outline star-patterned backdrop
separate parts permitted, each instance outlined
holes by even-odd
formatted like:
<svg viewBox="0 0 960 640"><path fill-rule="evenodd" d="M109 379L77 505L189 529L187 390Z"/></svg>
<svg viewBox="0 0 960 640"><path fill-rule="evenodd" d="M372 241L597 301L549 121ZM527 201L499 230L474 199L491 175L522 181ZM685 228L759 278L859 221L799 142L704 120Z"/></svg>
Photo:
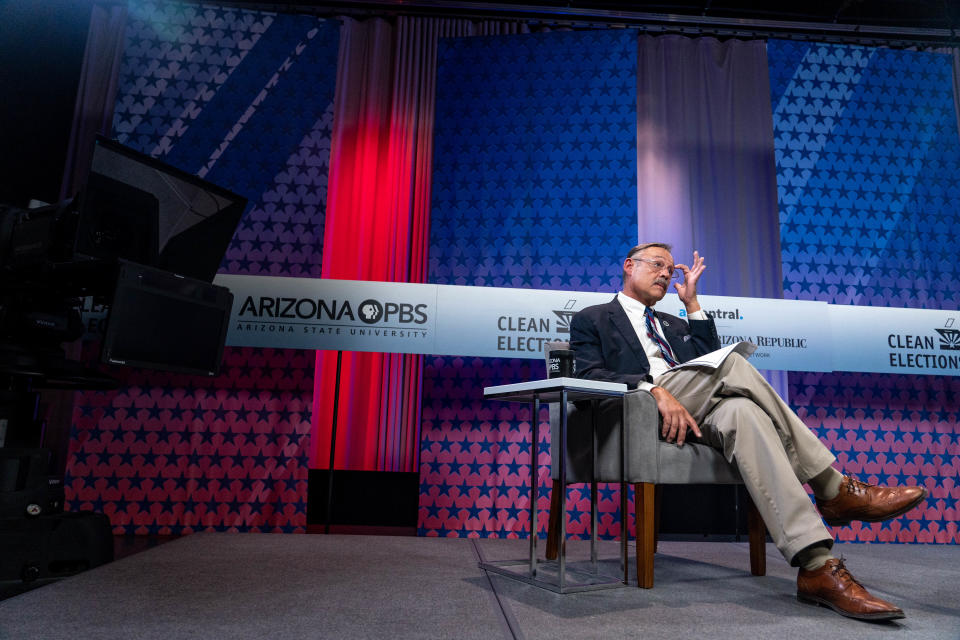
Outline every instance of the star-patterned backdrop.
<svg viewBox="0 0 960 640"><path fill-rule="evenodd" d="M132 0L129 13L112 133L120 142L243 195L250 203L226 252L221 273L319 277L321 260L339 30L339 23L315 18L184 3ZM118 391L77 393L65 485L68 507L106 512L117 532L175 534L204 529L254 531L306 531L308 460L314 368L314 352L227 347L220 376L211 379L144 371L113 369L111 373L122 378ZM95 345L88 345L88 357L96 358Z"/></svg>
<svg viewBox="0 0 960 640"><path fill-rule="evenodd" d="M429 282L443 284L605 291L619 289L618 253L636 243L636 35L628 31L589 31L455 39L440 43L438 66ZM419 534L431 536L523 537L529 530L530 409L522 405L483 402L482 387L545 376L543 362L513 359L506 352L501 359L434 357L424 364ZM540 529L545 531L550 487L548 429L543 429L540 450ZM571 489L570 533L583 535L590 498L577 487ZM618 502L604 486L601 510L605 535L619 531Z"/></svg>
<svg viewBox="0 0 960 640"><path fill-rule="evenodd" d="M620 286L616 255L636 242L636 34L623 29L452 39L441 42L438 65L429 281L434 283L615 292ZM958 136L949 57L931 53L773 41L768 46L775 137L785 296L834 303L957 309L956 253ZM338 38L338 23L309 17L173 2L132 0L114 119L117 140L246 196L250 202L221 266L225 273L320 277ZM222 375L211 379L136 370L119 371L119 391L77 393L66 481L68 507L107 512L117 532L166 534L200 530L305 531L313 352L227 348ZM789 395L799 414L838 455L840 468L871 481L926 485L932 494L924 507L888 523L838 528L840 540L958 543L959 379L927 376L791 373ZM528 531L530 434L529 407L483 402L482 387L543 376L542 361L515 359L506 351L501 359L428 357L423 372L419 534L434 536L524 537ZM601 485L601 536L619 536L618 488ZM589 500L585 487L572 487L568 532L586 535ZM539 462L541 532L545 532L550 483L547 429L543 429Z"/></svg>
<svg viewBox="0 0 960 640"><path fill-rule="evenodd" d="M960 299L954 262L957 244L952 235L960 210L956 185L958 141L950 58L940 54L770 41L768 49L774 119L785 297L835 303L956 309ZM536 132L510 127L515 110L540 117L536 131L550 132L548 118L558 107L541 103L554 91L543 80L561 84L567 76L541 72L533 89L518 82L534 59L524 57L524 72L505 70L460 41L442 52L438 82L437 155L430 280L439 283L616 291L615 266L606 261L618 237L626 247L637 236L631 220L624 216L612 224L599 207L587 206L570 189L577 181L554 181L549 166L522 156L526 144L497 137L508 131L536 145ZM839 528L834 532L839 540L957 543L960 449L955 377L791 373L790 400L806 423L837 453L840 469L876 483L923 484L931 491L926 505L890 522ZM525 536L529 503L529 409L480 401L483 386L538 377L543 373L536 361L435 358L425 368L420 525L421 535ZM618 534L617 490L606 486L601 491L601 536ZM572 489L571 533L586 534L586 491ZM548 506L549 455L540 453L541 510ZM616 185L617 161L601 166L608 182ZM485 101L477 93L491 82L504 87L505 95L490 90ZM555 189L548 198L533 189L546 181ZM579 208L571 219L562 210L572 202ZM444 74L444 66L456 63L460 75ZM594 261L579 258L593 249ZM558 267L556 249L567 263ZM544 531L546 514L543 510L539 530ZM578 238L567 239L571 224ZM476 140L491 141L477 150ZM536 217L524 209L537 206Z"/></svg>
<svg viewBox="0 0 960 640"><path fill-rule="evenodd" d="M65 482L70 509L90 509L108 514L116 533L173 535L203 530L273 532L306 531L308 453L314 354L289 350L238 348L227 350L221 374L213 379L140 370L111 371L121 379L121 389L108 392L85 392L78 395L71 438L71 453ZM91 343L87 356L96 357L97 344Z"/></svg>
<svg viewBox="0 0 960 640"><path fill-rule="evenodd" d="M943 54L841 45L822 45L775 40L768 43L777 168L785 297L845 304L956 310L960 304L957 228L960 221L960 161L951 58ZM839 540L959 543L960 469L960 379L954 377L819 373L790 373L791 401L802 418L837 454L840 469L872 482L926 486L931 493L924 506L887 523L859 524L834 531Z"/></svg>

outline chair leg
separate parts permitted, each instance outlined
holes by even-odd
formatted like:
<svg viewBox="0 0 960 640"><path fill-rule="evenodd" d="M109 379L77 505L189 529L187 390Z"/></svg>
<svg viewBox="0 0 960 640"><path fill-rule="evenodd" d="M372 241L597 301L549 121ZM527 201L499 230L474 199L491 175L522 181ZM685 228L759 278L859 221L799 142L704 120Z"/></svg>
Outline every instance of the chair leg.
<svg viewBox="0 0 960 640"><path fill-rule="evenodd" d="M655 517L655 485L651 483L636 483L635 488L636 546L637 574L638 588L653 588L654 539Z"/></svg>
<svg viewBox="0 0 960 640"><path fill-rule="evenodd" d="M546 559L551 560L556 560L558 556L559 542L560 515L563 510L563 504L559 479L554 479L553 484L548 523L547 540L545 554Z"/></svg>
<svg viewBox="0 0 960 640"><path fill-rule="evenodd" d="M655 485L654 504L654 537L653 548L655 553L657 553L660 528L662 496L662 485Z"/></svg>
<svg viewBox="0 0 960 640"><path fill-rule="evenodd" d="M751 573L753 576L764 576L766 572L766 556L765 552L766 538L766 529L762 518L752 499L748 497L748 527Z"/></svg>

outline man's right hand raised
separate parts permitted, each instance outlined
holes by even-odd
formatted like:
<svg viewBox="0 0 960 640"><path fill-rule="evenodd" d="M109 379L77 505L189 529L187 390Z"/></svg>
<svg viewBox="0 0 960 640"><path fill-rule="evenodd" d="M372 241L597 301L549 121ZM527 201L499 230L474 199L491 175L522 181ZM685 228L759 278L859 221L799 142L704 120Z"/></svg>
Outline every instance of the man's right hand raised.
<svg viewBox="0 0 960 640"><path fill-rule="evenodd" d="M683 405L663 387L654 387L651 392L657 403L658 409L663 419L662 430L662 435L667 442L676 442L678 446L683 446L688 428L698 437L702 435L695 421Z"/></svg>

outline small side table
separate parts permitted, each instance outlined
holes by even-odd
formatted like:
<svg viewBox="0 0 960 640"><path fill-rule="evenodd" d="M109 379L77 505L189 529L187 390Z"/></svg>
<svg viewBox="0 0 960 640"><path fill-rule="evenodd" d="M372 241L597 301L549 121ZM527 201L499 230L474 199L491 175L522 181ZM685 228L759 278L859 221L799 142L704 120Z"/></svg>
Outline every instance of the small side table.
<svg viewBox="0 0 960 640"><path fill-rule="evenodd" d="M621 566L623 578L599 575L597 560L597 538L598 526L597 503L597 483L595 479L591 481L591 559L594 573L586 575L585 581L568 585L565 551L566 527L566 468L567 412L568 402L587 400L595 402L604 398L622 398L627 389L625 384L569 378L553 378L513 384L488 387L484 389L484 398L514 402L528 402L532 404L531 425L532 435L531 458L530 524L530 544L529 561L481 562L480 568L562 594L590 590L621 587L628 583L626 487L621 476L621 513L622 523ZM560 442L551 444L558 457L562 509L560 516L559 550L557 564L558 578L556 583L542 578L538 568L537 550L538 446L539 411L541 402L547 403L560 402ZM592 411L593 419L591 424L593 465L592 478L596 478L597 455L596 411ZM621 469L625 469L624 426L621 420L620 447ZM508 567L526 566L527 570L512 570Z"/></svg>

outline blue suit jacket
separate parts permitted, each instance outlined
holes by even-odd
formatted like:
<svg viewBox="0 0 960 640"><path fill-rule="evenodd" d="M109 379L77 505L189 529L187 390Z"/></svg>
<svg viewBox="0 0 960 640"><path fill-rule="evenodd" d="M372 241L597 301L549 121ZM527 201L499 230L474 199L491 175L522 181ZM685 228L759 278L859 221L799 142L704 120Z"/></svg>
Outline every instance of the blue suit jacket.
<svg viewBox="0 0 960 640"><path fill-rule="evenodd" d="M652 382L649 363L641 343L625 311L615 297L611 302L584 308L573 317L570 328L571 348L575 351L577 377L589 379L626 383L629 388L634 388L642 381ZM679 362L685 362L720 348L720 342L713 319L685 321L670 314L655 312L660 322L665 337Z"/></svg>

